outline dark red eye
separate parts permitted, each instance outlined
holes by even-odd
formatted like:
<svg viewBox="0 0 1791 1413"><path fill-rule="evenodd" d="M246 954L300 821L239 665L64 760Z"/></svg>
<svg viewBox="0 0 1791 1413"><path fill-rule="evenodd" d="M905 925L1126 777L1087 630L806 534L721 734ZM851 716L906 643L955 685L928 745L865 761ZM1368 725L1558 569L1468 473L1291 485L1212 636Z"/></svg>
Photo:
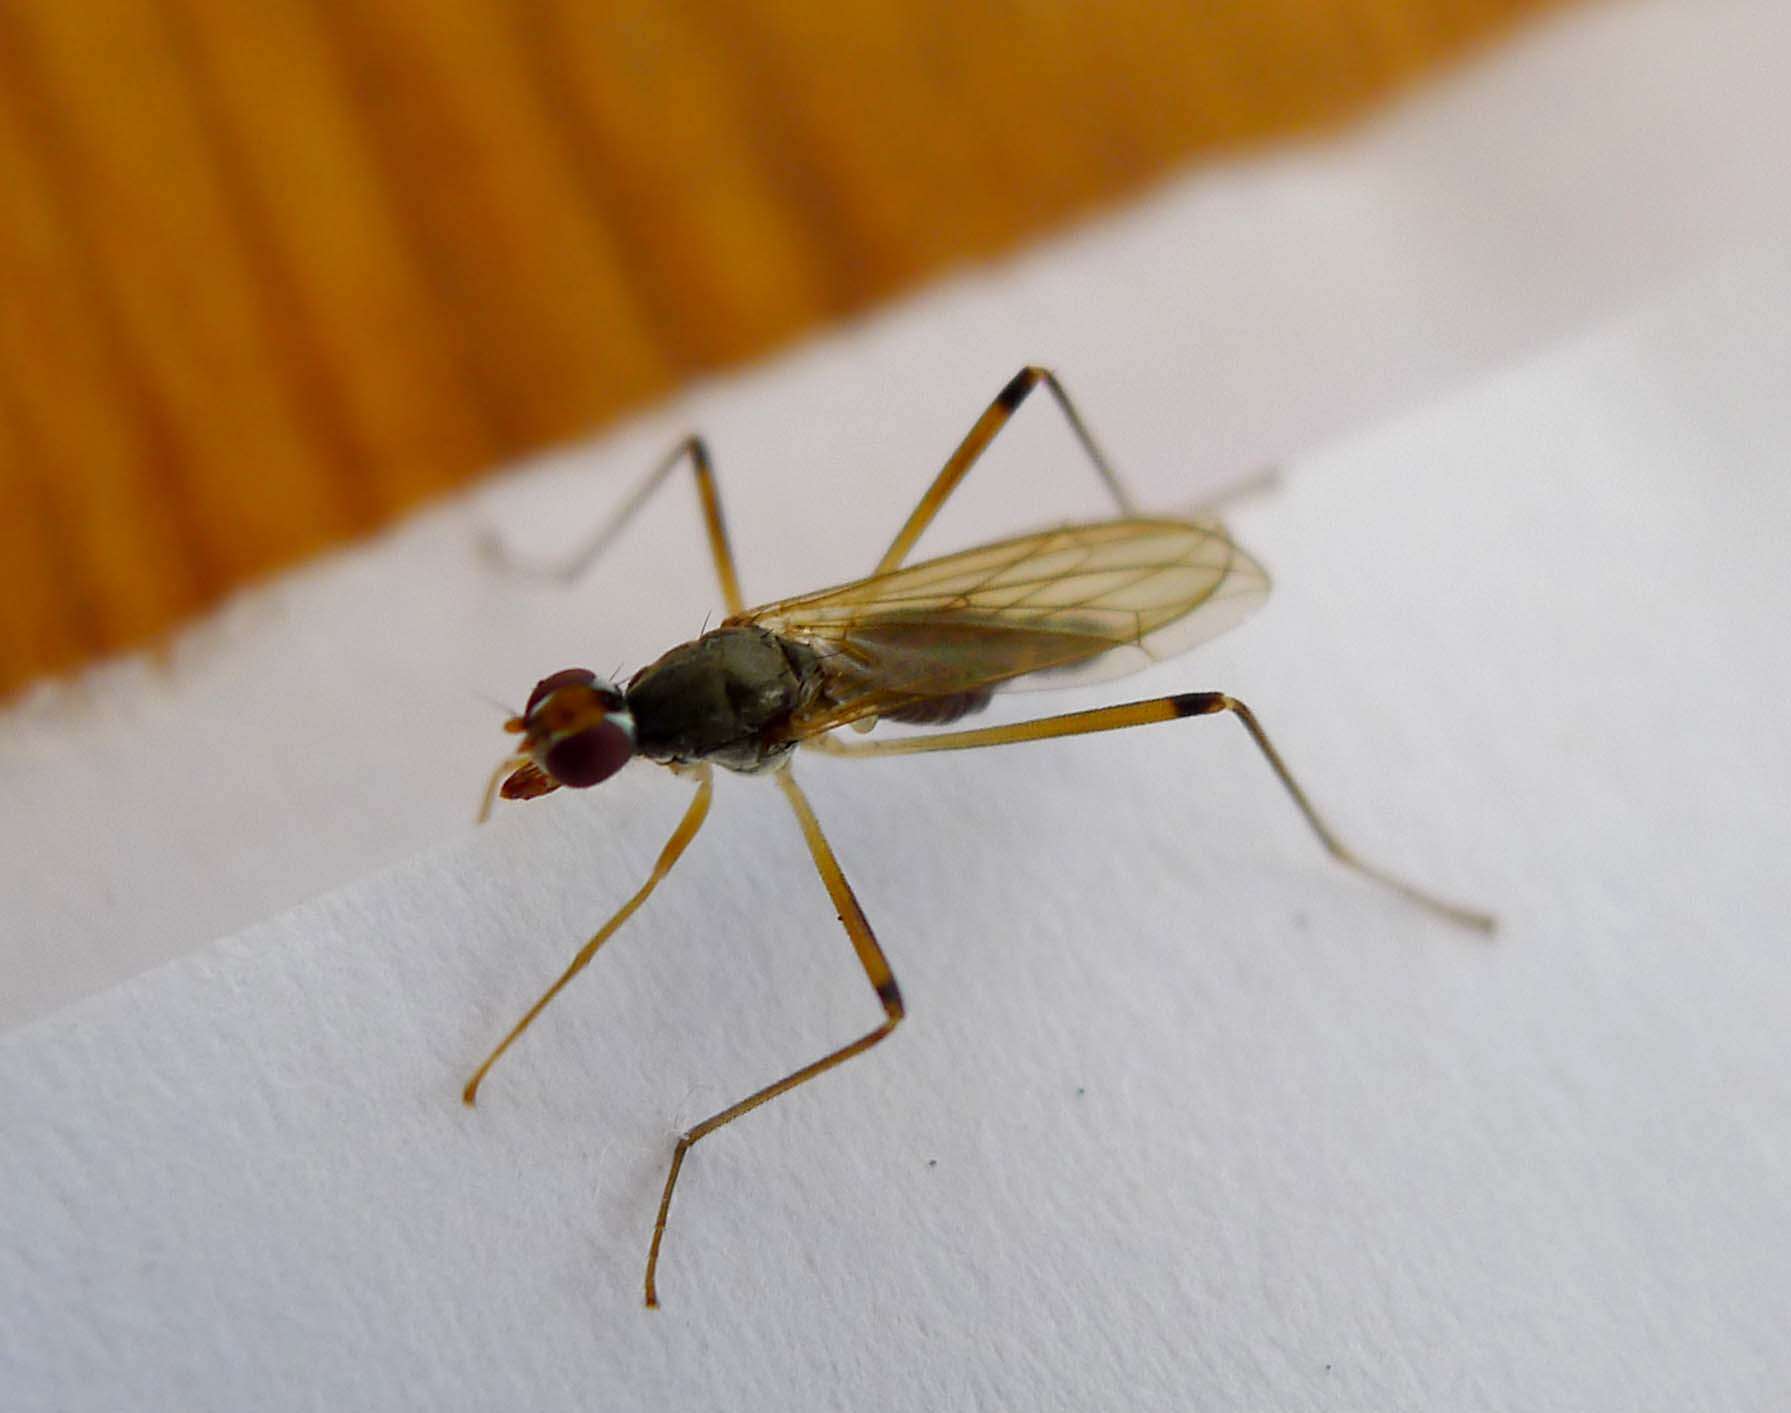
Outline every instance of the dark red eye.
<svg viewBox="0 0 1791 1413"><path fill-rule="evenodd" d="M591 786L609 777L624 766L634 753L635 745L632 733L615 719L604 719L596 724L577 731L554 743L546 752L544 763L549 773L563 785L581 788Z"/></svg>
<svg viewBox="0 0 1791 1413"><path fill-rule="evenodd" d="M540 680L531 692L523 714L525 718L532 715L536 707L544 698L560 688L569 685L592 685L595 681L595 674L588 669L563 669Z"/></svg>

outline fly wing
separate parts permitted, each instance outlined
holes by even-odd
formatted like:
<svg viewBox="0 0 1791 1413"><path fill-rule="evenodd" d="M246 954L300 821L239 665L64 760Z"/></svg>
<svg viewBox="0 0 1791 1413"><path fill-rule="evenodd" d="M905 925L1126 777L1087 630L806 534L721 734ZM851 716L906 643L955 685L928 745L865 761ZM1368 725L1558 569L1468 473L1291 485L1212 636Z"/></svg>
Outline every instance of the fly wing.
<svg viewBox="0 0 1791 1413"><path fill-rule="evenodd" d="M1050 530L980 547L751 611L735 621L752 623L813 649L820 660L822 691L792 725L803 737L868 716L929 715L929 704L982 697L1002 684L1051 687L1121 675L1190 648L1234 626L1265 598L1270 580L1216 521L1116 520Z"/></svg>

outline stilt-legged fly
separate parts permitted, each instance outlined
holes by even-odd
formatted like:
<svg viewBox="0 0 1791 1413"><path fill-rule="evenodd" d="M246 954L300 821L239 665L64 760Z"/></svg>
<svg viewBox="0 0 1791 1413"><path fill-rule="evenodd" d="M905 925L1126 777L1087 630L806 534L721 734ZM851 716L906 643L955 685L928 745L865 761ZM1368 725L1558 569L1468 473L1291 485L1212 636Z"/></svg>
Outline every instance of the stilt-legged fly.
<svg viewBox="0 0 1791 1413"><path fill-rule="evenodd" d="M705 1119L677 1139L650 1240L645 1279L646 1305L656 1306L656 1268L677 1179L689 1149L716 1129L876 1045L900 1023L905 1009L893 973L790 766L799 746L852 757L972 749L1229 713L1240 722L1325 848L1340 862L1458 925L1489 932L1491 916L1444 901L1354 856L1319 816L1249 707L1222 692L1189 692L992 727L850 742L832 734L843 726L866 732L882 721L941 727L980 710L1006 684L1043 673L1047 685L1112 676L1187 649L1235 625L1266 597L1270 580L1217 521L1138 515L1057 379L1046 369L1027 366L1004 387L952 454L868 578L749 610L739 589L708 452L697 436L682 442L557 575L581 573L681 462L694 471L727 615L719 627L668 652L618 686L580 668L555 672L536 684L522 713L505 724L522 742L491 777L479 817L486 817L494 795L529 800L559 788L595 786L638 755L692 778L697 792L643 886L598 930L471 1077L462 1096L470 1107L490 1067L655 889L696 835L710 808L713 766L772 777L793 809L816 868L885 1013L877 1027ZM1012 414L1040 383L1048 388L1120 510L1120 518L1037 532L916 564L906 562L917 539Z"/></svg>

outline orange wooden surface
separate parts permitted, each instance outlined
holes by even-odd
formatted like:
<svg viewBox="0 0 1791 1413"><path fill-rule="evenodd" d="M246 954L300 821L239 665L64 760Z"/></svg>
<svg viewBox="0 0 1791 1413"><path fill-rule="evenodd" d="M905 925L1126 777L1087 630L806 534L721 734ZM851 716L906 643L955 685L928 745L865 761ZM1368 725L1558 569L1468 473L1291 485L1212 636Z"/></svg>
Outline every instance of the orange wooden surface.
<svg viewBox="0 0 1791 1413"><path fill-rule="evenodd" d="M722 365L1136 187L1195 153L1331 121L1546 0L1227 0L1223 3L696 0L606 4L537 0L7 0L0 4L0 692L98 653L143 642L250 577L384 522L418 499L511 456L576 434L702 370Z"/></svg>

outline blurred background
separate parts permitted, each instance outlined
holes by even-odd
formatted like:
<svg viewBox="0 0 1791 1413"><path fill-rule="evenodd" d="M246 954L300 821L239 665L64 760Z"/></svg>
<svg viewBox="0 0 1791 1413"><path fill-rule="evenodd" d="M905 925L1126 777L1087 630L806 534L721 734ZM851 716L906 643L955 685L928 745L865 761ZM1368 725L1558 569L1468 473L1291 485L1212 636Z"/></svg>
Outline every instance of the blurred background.
<svg viewBox="0 0 1791 1413"><path fill-rule="evenodd" d="M822 2L582 4L577 0L81 0L0 5L0 696L98 655L148 642L247 580L385 524L414 504L520 455L576 437L701 375L747 360L948 270L1138 193L1192 162L1337 125L1545 7L1544 0L1250 0L1250 4Z"/></svg>

